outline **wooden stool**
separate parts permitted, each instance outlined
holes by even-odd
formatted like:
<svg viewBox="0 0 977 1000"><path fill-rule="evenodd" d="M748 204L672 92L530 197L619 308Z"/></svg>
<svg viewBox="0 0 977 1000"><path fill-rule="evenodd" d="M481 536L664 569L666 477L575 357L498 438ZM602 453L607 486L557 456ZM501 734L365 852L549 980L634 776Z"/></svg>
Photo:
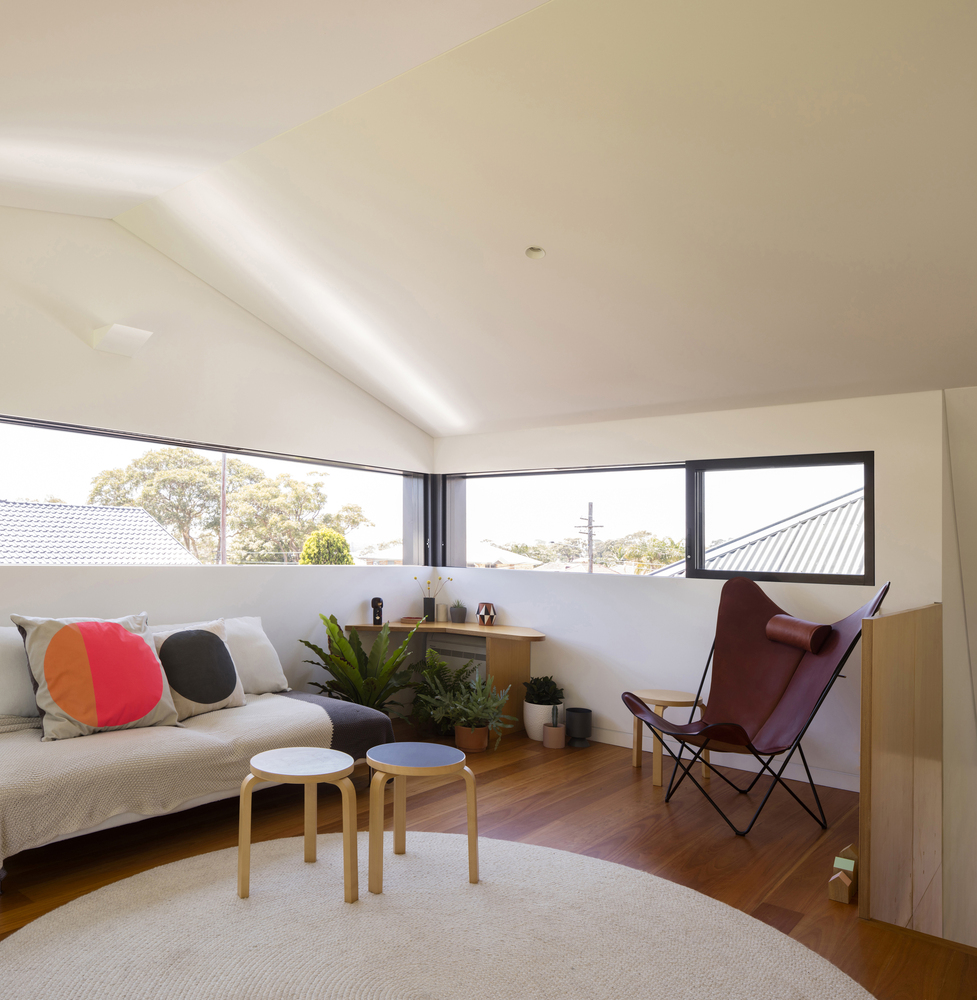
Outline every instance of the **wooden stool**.
<svg viewBox="0 0 977 1000"><path fill-rule="evenodd" d="M354 769L354 759L346 753L317 747L292 747L262 752L251 758L249 775L242 782L240 796L238 879L238 895L243 899L249 896L252 791L255 784L261 781L301 784L305 786L304 832L305 862L316 862L317 808L317 784L322 781L336 785L342 794L344 877L345 901L351 903L358 899L356 794L348 776Z"/></svg>
<svg viewBox="0 0 977 1000"><path fill-rule="evenodd" d="M690 707L696 704L695 694L679 691L655 689L647 689L632 692L657 714L663 716L665 707ZM632 762L634 767L642 767L642 741L644 724L635 716L633 722L633 739ZM663 751L658 739L653 737L653 785L662 786L662 769ZM709 778L709 751L705 750L701 755L703 780ZM706 707L700 698L698 705L702 710Z"/></svg>
<svg viewBox="0 0 977 1000"><path fill-rule="evenodd" d="M369 892L382 894L383 868L384 794L387 781L394 779L393 841L395 854L406 854L406 780L408 776L427 776L458 774L464 778L467 788L469 882L479 882L476 795L475 775L466 765L466 755L455 748L431 743L405 742L378 745L367 751L366 760L374 770L370 793L369 844Z"/></svg>

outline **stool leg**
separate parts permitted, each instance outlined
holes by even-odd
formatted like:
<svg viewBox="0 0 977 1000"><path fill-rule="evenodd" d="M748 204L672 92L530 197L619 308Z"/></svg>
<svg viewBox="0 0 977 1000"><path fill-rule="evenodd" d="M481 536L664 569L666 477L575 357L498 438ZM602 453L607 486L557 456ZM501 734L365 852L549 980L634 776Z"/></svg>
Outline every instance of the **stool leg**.
<svg viewBox="0 0 977 1000"><path fill-rule="evenodd" d="M406 776L399 775L394 777L393 783L394 791L393 834L394 845L393 854L406 854Z"/></svg>
<svg viewBox="0 0 977 1000"><path fill-rule="evenodd" d="M656 736L653 740L653 785L658 786L662 786L662 776L663 750L659 740ZM658 715L663 716L664 710L664 706L655 706L653 710Z"/></svg>
<svg viewBox="0 0 977 1000"><path fill-rule="evenodd" d="M477 884L479 880L478 847L476 786L474 773L466 766L462 773L466 783L468 839L469 867L469 883Z"/></svg>
<svg viewBox="0 0 977 1000"><path fill-rule="evenodd" d="M384 793L386 784L391 776L376 770L370 788L369 849L368 874L368 888L371 893L382 893L383 868Z"/></svg>
<svg viewBox="0 0 977 1000"><path fill-rule="evenodd" d="M355 788L347 776L336 782L342 794L344 882L345 902L350 903L357 901L358 897L357 821Z"/></svg>
<svg viewBox="0 0 977 1000"><path fill-rule="evenodd" d="M249 773L242 782L239 803L239 844L238 867L238 894L240 898L248 898L249 892L252 796L253 786L261 780L254 775Z"/></svg>
<svg viewBox="0 0 977 1000"><path fill-rule="evenodd" d="M709 779L711 776L711 771L709 766L710 756L709 758L710 751L704 750L701 756L701 773L703 779Z"/></svg>
<svg viewBox="0 0 977 1000"><path fill-rule="evenodd" d="M313 781L304 781L304 862L316 862L317 811L317 783Z"/></svg>
<svg viewBox="0 0 977 1000"><path fill-rule="evenodd" d="M632 767L642 767L643 722L635 716L633 719L633 734Z"/></svg>

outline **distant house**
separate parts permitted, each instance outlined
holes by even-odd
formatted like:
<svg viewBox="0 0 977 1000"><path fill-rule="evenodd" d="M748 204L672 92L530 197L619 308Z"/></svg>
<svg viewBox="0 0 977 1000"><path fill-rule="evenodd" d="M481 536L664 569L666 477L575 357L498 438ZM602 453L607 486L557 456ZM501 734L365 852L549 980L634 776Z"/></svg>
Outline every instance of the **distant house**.
<svg viewBox="0 0 977 1000"><path fill-rule="evenodd" d="M706 550L704 568L708 570L851 575L863 573L863 549L864 493L859 489L735 539L723 542ZM649 575L679 577L685 576L685 560L661 568Z"/></svg>
<svg viewBox="0 0 977 1000"><path fill-rule="evenodd" d="M200 562L143 508L8 501L0 499L0 565L101 565L196 566Z"/></svg>

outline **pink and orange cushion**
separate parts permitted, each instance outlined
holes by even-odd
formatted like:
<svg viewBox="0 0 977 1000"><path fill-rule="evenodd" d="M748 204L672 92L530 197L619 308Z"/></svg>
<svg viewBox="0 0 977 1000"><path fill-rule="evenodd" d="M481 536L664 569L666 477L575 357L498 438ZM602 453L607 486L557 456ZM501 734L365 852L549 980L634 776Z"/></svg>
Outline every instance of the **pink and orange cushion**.
<svg viewBox="0 0 977 1000"><path fill-rule="evenodd" d="M24 638L38 709L42 717L44 740L62 739L108 730L177 724L177 714L166 678L147 624L146 613L113 620L75 619L47 619L10 616Z"/></svg>

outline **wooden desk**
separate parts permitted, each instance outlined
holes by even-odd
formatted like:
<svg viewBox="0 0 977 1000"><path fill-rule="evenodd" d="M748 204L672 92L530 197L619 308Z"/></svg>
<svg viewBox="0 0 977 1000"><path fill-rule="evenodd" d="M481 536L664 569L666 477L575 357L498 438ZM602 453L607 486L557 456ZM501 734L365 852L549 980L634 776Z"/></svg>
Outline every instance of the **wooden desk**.
<svg viewBox="0 0 977 1000"><path fill-rule="evenodd" d="M497 690L510 686L510 696L503 710L505 714L515 716L517 721L509 732L517 732L524 729L522 716L525 693L524 683L530 680L530 643L544 640L546 635L531 628L500 625L484 626L474 623L435 622L416 626L419 633L442 633L472 636L484 636L486 640L486 674L492 676ZM391 634L410 632L415 626L399 622L387 622ZM345 627L356 629L358 633L378 632L382 626L370 624L353 624Z"/></svg>

